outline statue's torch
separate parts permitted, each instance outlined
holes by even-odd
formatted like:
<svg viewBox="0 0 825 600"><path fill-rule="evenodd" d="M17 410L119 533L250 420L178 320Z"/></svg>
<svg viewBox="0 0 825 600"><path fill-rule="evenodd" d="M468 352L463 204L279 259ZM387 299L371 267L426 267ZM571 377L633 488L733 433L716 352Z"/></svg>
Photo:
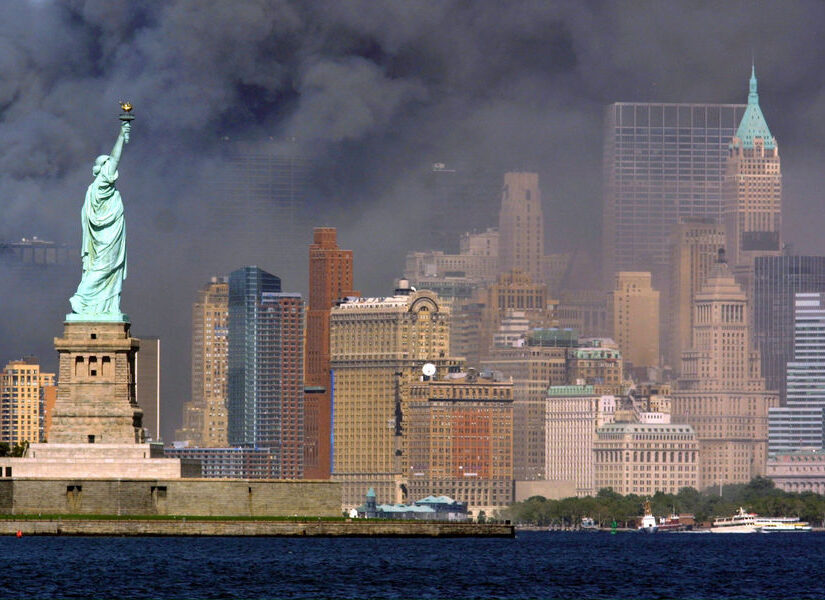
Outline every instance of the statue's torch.
<svg viewBox="0 0 825 600"><path fill-rule="evenodd" d="M135 118L131 111L133 110L133 105L129 102L124 102L120 101L120 106L123 112L119 115L119 119L123 122L131 122ZM124 143L129 143L129 133L127 132L124 136Z"/></svg>

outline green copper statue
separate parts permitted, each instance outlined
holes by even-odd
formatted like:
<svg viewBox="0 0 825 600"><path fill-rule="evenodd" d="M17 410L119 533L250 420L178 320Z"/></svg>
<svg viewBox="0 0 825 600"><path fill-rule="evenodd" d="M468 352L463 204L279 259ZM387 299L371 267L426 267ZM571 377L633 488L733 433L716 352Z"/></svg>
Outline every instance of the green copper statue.
<svg viewBox="0 0 825 600"><path fill-rule="evenodd" d="M72 312L66 316L67 321L128 321L128 317L120 311L121 285L127 274L126 245L126 234L123 203L119 192L116 188L117 170L124 144L128 144L132 118L132 106L127 103L120 103L124 112L120 117L122 123L119 134L110 155L100 155L95 161L92 171L94 179L87 190L81 214L82 238L81 256L82 260L82 278L75 294L70 300Z"/></svg>

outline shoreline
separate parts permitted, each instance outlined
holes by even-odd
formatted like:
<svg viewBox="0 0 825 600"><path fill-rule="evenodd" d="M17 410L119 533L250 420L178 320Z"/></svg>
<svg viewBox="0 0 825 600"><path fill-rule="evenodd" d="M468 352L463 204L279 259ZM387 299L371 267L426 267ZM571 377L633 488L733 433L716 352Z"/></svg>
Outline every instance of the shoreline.
<svg viewBox="0 0 825 600"><path fill-rule="evenodd" d="M353 521L326 521L300 520L278 521L254 520L201 520L191 517L171 520L131 519L114 519L61 519L39 519L27 518L0 520L0 535L49 536L190 536L202 537L225 536L266 537L492 537L511 538L515 536L515 529L513 525L441 522Z"/></svg>

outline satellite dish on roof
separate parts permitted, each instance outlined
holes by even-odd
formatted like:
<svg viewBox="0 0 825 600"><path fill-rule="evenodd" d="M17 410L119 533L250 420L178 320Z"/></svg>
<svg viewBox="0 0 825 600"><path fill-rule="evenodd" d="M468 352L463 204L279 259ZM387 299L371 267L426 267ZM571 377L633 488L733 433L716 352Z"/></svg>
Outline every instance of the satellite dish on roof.
<svg viewBox="0 0 825 600"><path fill-rule="evenodd" d="M432 363L425 363L422 368L422 372L424 376L428 377L432 377L436 372L436 366Z"/></svg>

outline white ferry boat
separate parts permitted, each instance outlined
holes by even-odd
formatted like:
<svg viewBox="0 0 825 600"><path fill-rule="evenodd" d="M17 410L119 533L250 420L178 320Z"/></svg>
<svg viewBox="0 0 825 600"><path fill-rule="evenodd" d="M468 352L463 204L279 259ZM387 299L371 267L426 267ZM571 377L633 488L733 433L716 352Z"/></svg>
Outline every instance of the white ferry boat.
<svg viewBox="0 0 825 600"><path fill-rule="evenodd" d="M755 520L755 525L761 533L786 532L808 532L812 531L812 527L806 522L800 521L799 517L757 517Z"/></svg>
<svg viewBox="0 0 825 600"><path fill-rule="evenodd" d="M740 506L738 513L731 517L719 518L714 520L710 531L713 533L756 533L758 529L755 523L757 516L755 513L748 513Z"/></svg>
<svg viewBox="0 0 825 600"><path fill-rule="evenodd" d="M806 522L802 522L798 517L760 517L754 513L747 513L741 506L738 513L732 517L715 519L710 531L714 533L754 533L759 532L763 533L782 532L804 532L811 531L812 527Z"/></svg>

